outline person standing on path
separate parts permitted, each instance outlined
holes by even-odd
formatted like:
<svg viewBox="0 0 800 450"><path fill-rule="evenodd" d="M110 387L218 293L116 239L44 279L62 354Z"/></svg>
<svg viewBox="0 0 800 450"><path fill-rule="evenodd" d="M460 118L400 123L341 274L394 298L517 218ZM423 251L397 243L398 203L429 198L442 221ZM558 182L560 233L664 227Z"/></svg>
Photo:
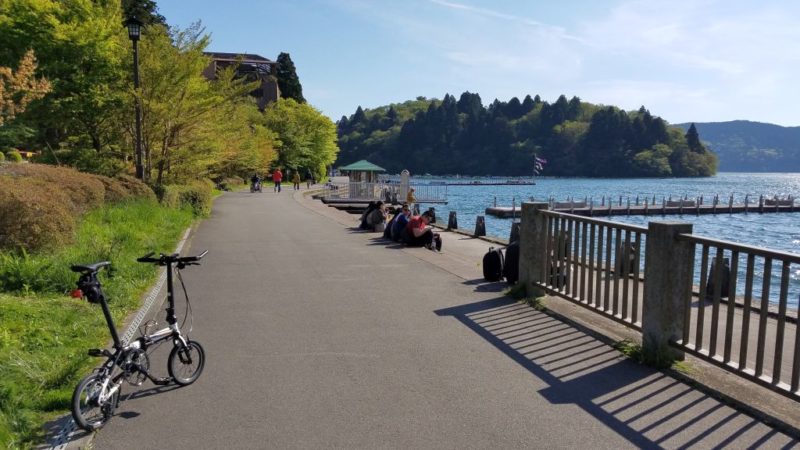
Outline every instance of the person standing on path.
<svg viewBox="0 0 800 450"><path fill-rule="evenodd" d="M301 179L298 170L295 170L292 178L293 186L294 190L298 190L300 189L300 185Z"/></svg>
<svg viewBox="0 0 800 450"><path fill-rule="evenodd" d="M415 190L414 188L409 188L407 195L406 202L408 205L409 209L412 209L417 200L414 194Z"/></svg>
<svg viewBox="0 0 800 450"><path fill-rule="evenodd" d="M307 170L306 177L307 188L310 188L312 184L315 184L315 181L313 179L313 175L311 171L312 170Z"/></svg>
<svg viewBox="0 0 800 450"><path fill-rule="evenodd" d="M279 167L273 172L274 192L280 193L281 191L281 184L283 175Z"/></svg>

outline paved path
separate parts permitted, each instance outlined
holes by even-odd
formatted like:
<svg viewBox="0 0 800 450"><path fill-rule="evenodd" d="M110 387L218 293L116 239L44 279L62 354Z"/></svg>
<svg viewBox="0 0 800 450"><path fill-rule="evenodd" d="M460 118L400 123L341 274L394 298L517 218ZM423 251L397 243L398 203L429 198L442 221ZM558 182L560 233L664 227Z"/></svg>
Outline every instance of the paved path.
<svg viewBox="0 0 800 450"><path fill-rule="evenodd" d="M623 358L614 350L575 327L502 296L501 285L482 282L479 263L488 243L446 233L442 255L423 249L405 249L379 241L376 234L356 233L354 219L285 190L279 195L265 190L264 194L230 193L218 199L211 218L200 225L187 252L210 251L202 266L184 271L195 311L193 337L204 344L207 354L206 370L197 383L186 388L155 389L149 383L122 404L117 416L95 437L94 448L169 448L173 449L234 448L590 448L760 446L774 449L797 442L673 379ZM154 357L152 367L164 365L165 358Z"/></svg>

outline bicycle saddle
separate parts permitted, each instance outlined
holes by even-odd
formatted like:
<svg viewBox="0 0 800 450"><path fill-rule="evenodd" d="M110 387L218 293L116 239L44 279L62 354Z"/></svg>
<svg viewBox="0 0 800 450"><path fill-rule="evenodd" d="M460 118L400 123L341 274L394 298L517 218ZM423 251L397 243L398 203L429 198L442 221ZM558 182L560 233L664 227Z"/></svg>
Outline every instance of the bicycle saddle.
<svg viewBox="0 0 800 450"><path fill-rule="evenodd" d="M93 264L85 265L73 265L70 267L73 272L77 272L81 273L88 272L97 272L98 270L111 264L109 261L98 262Z"/></svg>

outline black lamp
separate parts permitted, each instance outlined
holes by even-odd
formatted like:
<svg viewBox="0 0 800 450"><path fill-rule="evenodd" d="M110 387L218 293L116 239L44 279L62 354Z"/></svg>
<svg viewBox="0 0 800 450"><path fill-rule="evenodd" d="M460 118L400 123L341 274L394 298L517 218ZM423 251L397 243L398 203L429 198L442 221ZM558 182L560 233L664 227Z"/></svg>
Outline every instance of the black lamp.
<svg viewBox="0 0 800 450"><path fill-rule="evenodd" d="M133 48L133 66L134 88L138 93L139 85L138 50L137 42L140 39L143 23L134 16L133 16L124 21L127 28L129 37L132 42ZM141 118L142 114L138 96L135 102L136 123L135 121L135 155L136 177L145 182L143 159L143 153L141 131Z"/></svg>

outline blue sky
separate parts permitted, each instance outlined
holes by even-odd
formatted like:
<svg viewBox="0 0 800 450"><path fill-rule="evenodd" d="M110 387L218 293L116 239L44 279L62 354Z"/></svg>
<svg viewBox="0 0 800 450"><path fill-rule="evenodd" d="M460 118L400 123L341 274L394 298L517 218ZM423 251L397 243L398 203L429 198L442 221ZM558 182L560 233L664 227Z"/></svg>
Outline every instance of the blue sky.
<svg viewBox="0 0 800 450"><path fill-rule="evenodd" d="M199 20L212 36L211 51L256 53L274 60L281 51L291 54L308 101L335 121L359 107L370 108L424 96L432 99L467 91L479 93L485 105L497 98L501 100L538 94L551 103L560 95L632 110L642 105L671 123L721 121L743 119L797 127L800 121L800 0L694 0L648 1L616 0L279 0L242 2L211 0L158 0L159 11L170 24L183 28Z"/></svg>

